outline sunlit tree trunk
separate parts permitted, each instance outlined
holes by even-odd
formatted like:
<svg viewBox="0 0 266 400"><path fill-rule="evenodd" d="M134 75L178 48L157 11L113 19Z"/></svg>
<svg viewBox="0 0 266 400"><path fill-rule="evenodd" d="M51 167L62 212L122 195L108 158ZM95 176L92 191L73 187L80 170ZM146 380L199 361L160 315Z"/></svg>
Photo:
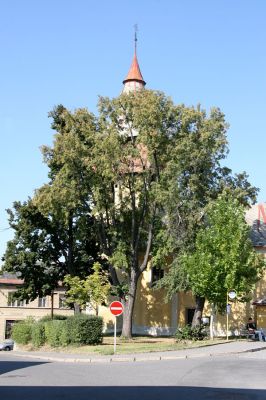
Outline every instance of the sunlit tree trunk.
<svg viewBox="0 0 266 400"><path fill-rule="evenodd" d="M205 298L203 297L195 296L196 306L192 322L192 327L198 326L202 324L201 323L203 311L204 306L205 302Z"/></svg>
<svg viewBox="0 0 266 400"><path fill-rule="evenodd" d="M122 332L121 336L127 338L132 338L132 334L133 314L134 306L136 295L138 276L134 273L132 277L132 279L130 283L129 292L125 300L122 300L123 305L124 309L123 316L123 321Z"/></svg>

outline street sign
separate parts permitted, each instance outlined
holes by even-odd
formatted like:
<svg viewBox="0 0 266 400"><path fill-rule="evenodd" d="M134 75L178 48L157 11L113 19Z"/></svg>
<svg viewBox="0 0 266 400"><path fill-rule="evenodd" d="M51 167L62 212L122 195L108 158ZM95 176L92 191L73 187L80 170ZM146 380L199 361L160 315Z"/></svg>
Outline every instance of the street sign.
<svg viewBox="0 0 266 400"><path fill-rule="evenodd" d="M116 351L116 340L117 322L117 316L121 315L123 312L123 306L121 302L119 301L115 301L111 303L109 307L111 313L115 316L114 327L114 355Z"/></svg>
<svg viewBox="0 0 266 400"><path fill-rule="evenodd" d="M123 306L121 302L119 301L115 301L111 303L109 307L110 311L113 315L118 316L122 314L123 312Z"/></svg>
<svg viewBox="0 0 266 400"><path fill-rule="evenodd" d="M228 292L228 296L230 300L234 300L235 299L237 295L235 290L231 290Z"/></svg>
<svg viewBox="0 0 266 400"><path fill-rule="evenodd" d="M231 310L231 306L232 305L228 304L226 306L226 311L227 315L230 314Z"/></svg>

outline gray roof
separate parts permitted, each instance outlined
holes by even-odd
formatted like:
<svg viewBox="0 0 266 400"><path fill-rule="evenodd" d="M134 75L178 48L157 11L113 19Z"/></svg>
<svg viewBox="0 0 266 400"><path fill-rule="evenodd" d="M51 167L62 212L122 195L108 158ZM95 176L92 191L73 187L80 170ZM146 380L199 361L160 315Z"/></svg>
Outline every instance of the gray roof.
<svg viewBox="0 0 266 400"><path fill-rule="evenodd" d="M266 305L266 298L263 298L255 300L252 304L255 305L259 305L263 306Z"/></svg>
<svg viewBox="0 0 266 400"><path fill-rule="evenodd" d="M266 246L266 203L261 203L259 204L253 205L246 213L246 220L248 224L251 228L251 239L253 243L254 246Z"/></svg>
<svg viewBox="0 0 266 400"><path fill-rule="evenodd" d="M3 271L0 275L1 278L8 279L17 279L21 276L20 275L19 273L15 274L17 273L8 273L10 272Z"/></svg>

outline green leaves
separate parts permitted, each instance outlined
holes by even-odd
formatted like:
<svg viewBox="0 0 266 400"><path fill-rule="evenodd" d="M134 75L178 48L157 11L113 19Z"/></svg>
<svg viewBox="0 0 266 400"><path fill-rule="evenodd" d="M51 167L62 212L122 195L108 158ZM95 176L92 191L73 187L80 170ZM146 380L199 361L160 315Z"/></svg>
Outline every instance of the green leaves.
<svg viewBox="0 0 266 400"><path fill-rule="evenodd" d="M265 264L260 255L254 251L250 238L250 229L245 221L245 208L231 195L224 193L219 196L217 200L208 206L205 218L206 226L200 229L196 237L195 250L190 253L186 252L180 257L171 274L181 281L182 271L186 272L190 288L194 295L202 297L217 305L220 310L225 310L227 291L233 288L238 293L238 300L246 301L265 268Z"/></svg>
<svg viewBox="0 0 266 400"><path fill-rule="evenodd" d="M77 303L81 308L85 307L88 302L97 312L98 306L105 302L110 291L111 286L109 282L107 273L103 271L99 263L95 263L93 266L93 273L89 276L84 279L80 279L78 276L74 276L66 275L64 279L64 283L69 287L66 293L66 301L68 304Z"/></svg>
<svg viewBox="0 0 266 400"><path fill-rule="evenodd" d="M43 156L49 170L47 183L38 189L30 202L10 212L10 223L16 232L14 240L9 243L6 255L6 266L21 272L28 285L26 289L32 296L38 292L51 289L58 278L70 274L69 283L73 288L73 297L83 304L85 296L91 290L92 281L84 279L92 272L91 267L98 258L99 253L105 254L112 283L117 294L124 299L126 306L131 301L131 309L125 311L131 320L138 279L152 257L153 262L163 268L171 263L172 267L164 282L173 291L194 285L195 293L204 293L204 280L214 274L216 282L223 281L227 286L237 279L237 271L233 275L226 270L228 264L237 270L236 254L240 254L243 265L251 265L244 256L249 249L247 242L231 248L221 238L226 236L234 241L226 230L224 220L220 220L221 233L214 242L216 232L211 222L212 215L207 214L210 222L206 225L206 214L209 204L223 191L235 196L241 203L246 204L255 199L257 190L249 184L245 173L233 176L230 169L220 166L228 151L226 135L227 125L223 113L217 108L213 108L209 114L199 106L195 107L177 105L161 91L142 90L121 95L114 99L100 97L97 117L85 109L78 109L72 112L60 104L49 115L52 119L52 128L56 130L53 146L42 146ZM100 278L94 270L95 292ZM209 279L209 287L216 293L216 286ZM196 233L204 226L208 226L205 232ZM41 283L35 281L37 273L41 278ZM217 261L222 254L225 262ZM220 264L225 269L218 273ZM193 269L198 264L202 270Z"/></svg>

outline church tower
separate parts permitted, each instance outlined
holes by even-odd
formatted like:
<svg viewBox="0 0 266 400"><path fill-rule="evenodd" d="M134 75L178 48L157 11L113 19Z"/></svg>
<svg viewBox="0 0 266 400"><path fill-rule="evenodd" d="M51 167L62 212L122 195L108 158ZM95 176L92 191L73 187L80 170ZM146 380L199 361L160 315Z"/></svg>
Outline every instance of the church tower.
<svg viewBox="0 0 266 400"><path fill-rule="evenodd" d="M123 93L127 93L131 91L134 91L142 89L145 87L146 83L143 78L140 69L137 57L137 39L136 30L135 33L135 39L134 37L135 44L134 55L133 60L128 73L126 77L123 81L124 86L123 91Z"/></svg>

